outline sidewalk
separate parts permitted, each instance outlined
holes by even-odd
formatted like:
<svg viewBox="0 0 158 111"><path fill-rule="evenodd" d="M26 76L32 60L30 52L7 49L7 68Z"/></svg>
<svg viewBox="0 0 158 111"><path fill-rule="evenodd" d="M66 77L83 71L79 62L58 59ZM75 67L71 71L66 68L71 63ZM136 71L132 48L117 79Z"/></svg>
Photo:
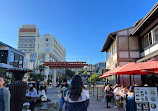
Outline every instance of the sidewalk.
<svg viewBox="0 0 158 111"><path fill-rule="evenodd" d="M112 108L106 108L106 102L102 102L101 99L97 101L96 98L96 96L93 96L91 93L90 96L90 103L88 109L88 111L123 111L121 110L115 109L113 103L111 102L109 102L109 106Z"/></svg>

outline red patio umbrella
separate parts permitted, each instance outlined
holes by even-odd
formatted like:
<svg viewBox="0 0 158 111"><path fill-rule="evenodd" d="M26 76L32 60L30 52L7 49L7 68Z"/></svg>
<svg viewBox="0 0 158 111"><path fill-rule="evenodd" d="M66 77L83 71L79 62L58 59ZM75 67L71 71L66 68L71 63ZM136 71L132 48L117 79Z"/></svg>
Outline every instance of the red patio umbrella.
<svg viewBox="0 0 158 111"><path fill-rule="evenodd" d="M114 75L114 72L118 70L121 66L119 66L111 70L104 73L103 74L100 78L108 77Z"/></svg>
<svg viewBox="0 0 158 111"><path fill-rule="evenodd" d="M154 71L158 71L158 61L154 60L150 60L146 62L137 63L137 65L143 69L143 70Z"/></svg>
<svg viewBox="0 0 158 111"><path fill-rule="evenodd" d="M133 82L134 80L134 74L142 74L146 72L141 72L142 68L138 66L135 62L129 62L129 63L123 66L118 70L113 73L117 75L122 75L123 78L123 75L133 75ZM130 86L131 84L131 83L130 81ZM131 81L131 77L130 80Z"/></svg>
<svg viewBox="0 0 158 111"><path fill-rule="evenodd" d="M138 67L140 67L144 70L141 72L147 72L148 73L152 72L153 74L153 83L155 83L154 75L157 74L158 74L158 61L154 60L150 59L152 60L150 60L146 62L138 63L136 64L140 66Z"/></svg>

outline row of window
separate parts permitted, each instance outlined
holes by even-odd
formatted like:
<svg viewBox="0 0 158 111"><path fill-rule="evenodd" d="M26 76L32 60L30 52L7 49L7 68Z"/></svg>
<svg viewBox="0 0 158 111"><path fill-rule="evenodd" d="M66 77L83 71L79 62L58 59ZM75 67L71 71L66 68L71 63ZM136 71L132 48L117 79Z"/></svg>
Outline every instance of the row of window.
<svg viewBox="0 0 158 111"><path fill-rule="evenodd" d="M33 49L20 49L20 51L24 52L22 51L27 52L30 51L28 52L32 51L36 51Z"/></svg>
<svg viewBox="0 0 158 111"><path fill-rule="evenodd" d="M109 49L106 54L106 59L108 60L116 51L116 47L117 49L116 44L116 39L112 44L110 48Z"/></svg>
<svg viewBox="0 0 158 111"><path fill-rule="evenodd" d="M55 44L54 43L54 48L63 56L64 56L64 52L63 51L61 52L58 47L57 48ZM62 52L63 52L63 53L62 54Z"/></svg>
<svg viewBox="0 0 158 111"><path fill-rule="evenodd" d="M141 42L142 50L144 50L144 49L158 41L158 26L152 30L147 34L141 38Z"/></svg>
<svg viewBox="0 0 158 111"><path fill-rule="evenodd" d="M23 67L23 57L22 56L17 54L13 52L11 52L10 55L10 63L8 63L14 67L24 68Z"/></svg>
<svg viewBox="0 0 158 111"><path fill-rule="evenodd" d="M26 39L28 38L23 39L25 38L19 38L19 42L34 42L36 40L34 38Z"/></svg>
<svg viewBox="0 0 158 111"><path fill-rule="evenodd" d="M35 44L20 44L20 46L35 46Z"/></svg>

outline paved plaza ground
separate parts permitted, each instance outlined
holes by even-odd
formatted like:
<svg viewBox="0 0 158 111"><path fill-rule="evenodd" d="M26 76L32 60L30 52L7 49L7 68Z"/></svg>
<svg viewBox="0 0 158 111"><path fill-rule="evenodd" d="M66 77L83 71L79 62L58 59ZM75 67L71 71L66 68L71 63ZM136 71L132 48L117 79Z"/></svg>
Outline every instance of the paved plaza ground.
<svg viewBox="0 0 158 111"><path fill-rule="evenodd" d="M47 95L49 100L48 102L44 102L40 104L37 104L36 108L35 106L35 111L58 111L59 105L59 103L61 95L58 88L54 87L48 87L47 90ZM123 111L120 109L115 109L113 103L111 102L110 101L109 106L111 106L111 108L106 108L106 102L102 102L102 98L99 98L98 102L96 96L93 96L93 94L90 94L90 104L88 108L88 111ZM22 110L25 111L27 110Z"/></svg>

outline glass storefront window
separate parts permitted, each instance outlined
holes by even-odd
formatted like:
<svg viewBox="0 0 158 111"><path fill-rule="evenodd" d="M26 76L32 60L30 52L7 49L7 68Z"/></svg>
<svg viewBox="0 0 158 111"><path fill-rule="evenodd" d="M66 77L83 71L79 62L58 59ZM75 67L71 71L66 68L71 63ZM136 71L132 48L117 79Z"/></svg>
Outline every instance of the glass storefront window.
<svg viewBox="0 0 158 111"><path fill-rule="evenodd" d="M7 64L8 51L4 50L1 50L0 53L0 63L6 63Z"/></svg>
<svg viewBox="0 0 158 111"><path fill-rule="evenodd" d="M14 63L14 52L11 52L10 55L10 65L12 65L13 67Z"/></svg>
<svg viewBox="0 0 158 111"><path fill-rule="evenodd" d="M19 67L19 55L17 54L15 54L15 60L14 67Z"/></svg>
<svg viewBox="0 0 158 111"><path fill-rule="evenodd" d="M21 56L19 56L19 68L23 68L23 57Z"/></svg>

